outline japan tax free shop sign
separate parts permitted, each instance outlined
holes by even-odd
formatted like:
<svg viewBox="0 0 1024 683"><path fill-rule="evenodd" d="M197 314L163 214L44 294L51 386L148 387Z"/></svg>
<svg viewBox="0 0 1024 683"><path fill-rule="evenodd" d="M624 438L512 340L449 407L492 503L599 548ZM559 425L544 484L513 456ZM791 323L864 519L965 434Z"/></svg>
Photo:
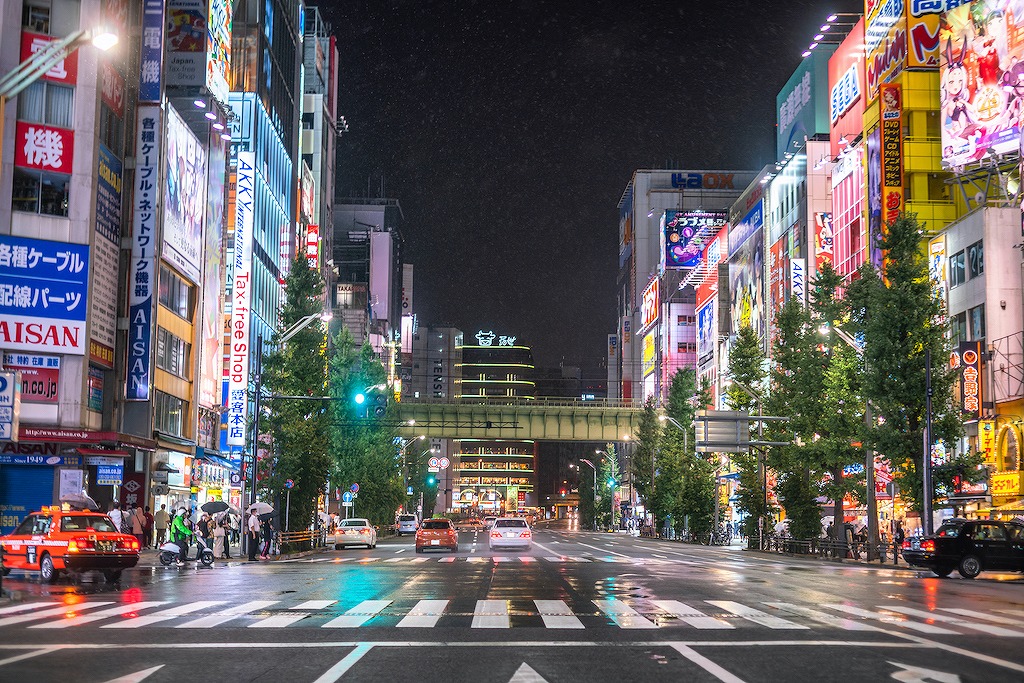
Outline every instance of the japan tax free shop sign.
<svg viewBox="0 0 1024 683"><path fill-rule="evenodd" d="M10 351L27 351L79 355L84 355L87 349L86 320L88 309L89 246L0 235L0 348Z"/></svg>

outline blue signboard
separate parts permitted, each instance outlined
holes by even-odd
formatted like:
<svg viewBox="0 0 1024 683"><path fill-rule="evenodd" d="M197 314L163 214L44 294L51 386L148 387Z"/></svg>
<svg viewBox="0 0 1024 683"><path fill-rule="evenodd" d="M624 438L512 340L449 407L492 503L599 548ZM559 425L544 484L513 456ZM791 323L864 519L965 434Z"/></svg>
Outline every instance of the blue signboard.
<svg viewBox="0 0 1024 683"><path fill-rule="evenodd" d="M96 485L110 485L117 486L122 484L123 480L123 465L120 464L116 465L97 465L97 470Z"/></svg>
<svg viewBox="0 0 1024 683"><path fill-rule="evenodd" d="M40 351L84 355L87 344L85 324L88 307L89 246L85 245L23 238L0 234L0 346L9 350Z"/></svg>
<svg viewBox="0 0 1024 683"><path fill-rule="evenodd" d="M163 46L164 18L164 0L144 0L143 10L139 93L138 98L139 102L161 102L161 85Z"/></svg>
<svg viewBox="0 0 1024 683"><path fill-rule="evenodd" d="M82 457L77 455L49 456L41 455L4 454L0 456L0 465L30 465L53 466L64 466L81 467L82 463Z"/></svg>
<svg viewBox="0 0 1024 683"><path fill-rule="evenodd" d="M122 188L122 161L101 143L99 147L99 170L97 187L96 222L96 229L99 234L120 247L121 204Z"/></svg>

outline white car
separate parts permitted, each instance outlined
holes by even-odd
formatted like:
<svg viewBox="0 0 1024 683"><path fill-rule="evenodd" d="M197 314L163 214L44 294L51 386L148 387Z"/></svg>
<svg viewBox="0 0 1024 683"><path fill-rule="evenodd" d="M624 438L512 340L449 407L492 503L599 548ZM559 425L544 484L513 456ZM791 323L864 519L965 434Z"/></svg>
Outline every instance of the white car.
<svg viewBox="0 0 1024 683"><path fill-rule="evenodd" d="M364 545L368 548L375 548L377 544L377 530L364 518L350 518L342 521L337 529L335 539L335 547L338 549L354 545Z"/></svg>
<svg viewBox="0 0 1024 683"><path fill-rule="evenodd" d="M529 550L532 546L532 532L526 520L522 518L497 518L492 524L488 534L488 541L489 549L493 550L499 547L506 547L523 548Z"/></svg>
<svg viewBox="0 0 1024 683"><path fill-rule="evenodd" d="M416 535L415 534L419 527L418 520L415 514L402 514L398 515L397 533L399 537L406 534Z"/></svg>

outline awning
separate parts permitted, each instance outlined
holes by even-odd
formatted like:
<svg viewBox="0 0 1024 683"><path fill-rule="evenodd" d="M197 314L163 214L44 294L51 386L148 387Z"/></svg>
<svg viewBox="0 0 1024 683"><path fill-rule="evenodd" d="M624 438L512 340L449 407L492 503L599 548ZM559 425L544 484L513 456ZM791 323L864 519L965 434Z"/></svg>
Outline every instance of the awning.
<svg viewBox="0 0 1024 683"><path fill-rule="evenodd" d="M120 457L125 458L130 457L133 455L127 451L115 449L110 450L94 448L77 448L76 451L80 454L84 456Z"/></svg>
<svg viewBox="0 0 1024 683"><path fill-rule="evenodd" d="M202 447L198 447L197 450L196 457L207 461L222 468L232 471L239 471L240 467L229 460L213 454Z"/></svg>

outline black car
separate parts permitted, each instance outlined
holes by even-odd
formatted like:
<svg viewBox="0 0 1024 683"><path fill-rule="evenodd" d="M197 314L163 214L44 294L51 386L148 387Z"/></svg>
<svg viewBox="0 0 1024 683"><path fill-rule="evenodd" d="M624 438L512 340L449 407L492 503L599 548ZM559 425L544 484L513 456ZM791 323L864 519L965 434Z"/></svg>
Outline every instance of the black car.
<svg viewBox="0 0 1024 683"><path fill-rule="evenodd" d="M953 519L945 521L934 535L904 540L901 554L910 565L929 569L938 576L947 577L955 568L964 578L974 578L982 571L1005 571L1024 572L1024 525L1006 521Z"/></svg>

